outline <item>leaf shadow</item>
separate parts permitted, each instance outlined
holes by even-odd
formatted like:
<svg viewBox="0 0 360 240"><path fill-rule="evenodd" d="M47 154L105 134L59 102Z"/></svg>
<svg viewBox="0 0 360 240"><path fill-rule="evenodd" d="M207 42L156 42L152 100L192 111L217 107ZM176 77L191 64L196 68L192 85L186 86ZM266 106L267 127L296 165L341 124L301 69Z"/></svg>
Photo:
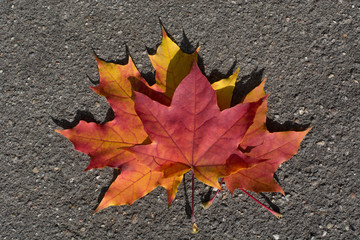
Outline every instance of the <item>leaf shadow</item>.
<svg viewBox="0 0 360 240"><path fill-rule="evenodd" d="M232 99L231 106L234 106L242 102L246 95L250 92L256 87L263 81L264 68L258 70L256 67L250 74L241 77L239 81L237 81L234 90ZM304 131L310 127L310 123L302 124L290 121L287 121L283 123L276 122L276 121L267 117L266 122L267 129L271 132L286 131Z"/></svg>
<svg viewBox="0 0 360 240"><path fill-rule="evenodd" d="M210 74L206 74L205 71L205 65L204 60L200 54L198 54L198 59L197 61L199 68L204 75L208 79L210 83L213 83L222 79L225 79L229 77L234 73L234 69L236 68L237 64L237 60L235 60L227 72L223 73L217 69L211 70ZM188 54L191 54L195 52L199 45L199 43L196 43L195 45L191 43L184 30L182 32L182 39L179 45L181 51ZM171 68L171 66L177 64L178 54L181 55L180 51L174 56L172 61L170 61L168 68ZM157 47L153 49L154 48L147 48L150 55L151 54L155 54L156 52L156 48L160 45L157 45ZM170 39L176 43L176 42L170 33L167 32L166 28L162 25L163 26L166 33ZM162 24L161 21L160 24Z"/></svg>
<svg viewBox="0 0 360 240"><path fill-rule="evenodd" d="M216 69L212 70L208 76L207 77L211 84L212 83L216 82L222 79L225 79L231 76L234 72L237 65L237 60L235 60L229 69L226 73L223 73Z"/></svg>
<svg viewBox="0 0 360 240"><path fill-rule="evenodd" d="M291 121L285 121L284 123L280 123L267 117L266 122L267 129L271 132L288 131L303 131L309 128L311 124L312 123L304 123L302 124Z"/></svg>
<svg viewBox="0 0 360 240"><path fill-rule="evenodd" d="M99 59L106 62L111 63L123 65L126 65L128 62L128 57L130 56L130 52L128 47L125 43L125 57L121 59L110 60L108 61L96 54L95 50L93 48L93 54Z"/></svg>
<svg viewBox="0 0 360 240"><path fill-rule="evenodd" d="M198 48L199 44L198 42L196 45L193 45L189 40L184 30L182 32L182 40L179 45L181 50L186 53L189 54L193 53Z"/></svg>
<svg viewBox="0 0 360 240"><path fill-rule="evenodd" d="M125 56L123 59L119 59L107 61L106 62L122 65L126 65L128 62L129 61L129 57L132 59L134 59L131 54L127 45L125 45ZM143 78L151 85L155 84L155 74L152 72L145 72L138 68L137 68ZM154 49L146 47L147 50L151 52L155 51L156 52ZM93 84L97 84L101 81L94 81L90 79L90 80ZM94 52L94 54L97 57L101 60L106 61L100 57ZM136 63L134 61L134 63L136 67Z"/></svg>
<svg viewBox="0 0 360 240"><path fill-rule="evenodd" d="M198 54L198 66L202 73L206 76L210 83L213 83L222 79L228 78L233 74L235 69L237 65L237 60L234 61L232 65L226 73L221 72L217 69L212 70L209 75L205 73L205 66L204 61L200 54ZM182 32L182 39L179 45L167 30L159 18L160 25L165 31L168 37L173 41L178 44L182 52L189 54L191 54L195 52L199 45L199 43L195 44L195 45L191 43L184 30ZM149 84L150 86L155 84L155 79L156 71L143 73L140 68L140 73ZM156 54L157 49L161 43L160 42L153 47L145 46L147 51L150 56ZM172 65L176 64L176 60L178 59L178 54L181 55L180 50L179 53L174 56L172 61L170 61L168 68L171 68Z"/></svg>
<svg viewBox="0 0 360 240"><path fill-rule="evenodd" d="M202 203L206 203L206 202L210 201L212 192L213 192L213 188L211 187L210 186L207 192L203 192L201 195L201 201Z"/></svg>
<svg viewBox="0 0 360 240"><path fill-rule="evenodd" d="M96 120L92 113L88 111L81 110L77 110L73 121L69 121L65 119L57 119L52 116L50 116L50 117L54 123L58 126L63 128L64 129L69 129L73 128L78 125L81 120L82 120L89 123L90 122L98 123L103 124L110 121L114 119L114 113L112 109L113 108L109 108L106 114L104 121L100 121Z"/></svg>
<svg viewBox="0 0 360 240"><path fill-rule="evenodd" d="M278 183L280 184L279 178L278 177L276 173L276 171L273 176L274 178L277 182Z"/></svg>
<svg viewBox="0 0 360 240"><path fill-rule="evenodd" d="M271 208L273 210L279 213L281 213L280 210L280 208L269 199L264 193L260 192L259 195L263 196L262 197L267 203Z"/></svg>
<svg viewBox="0 0 360 240"><path fill-rule="evenodd" d="M204 59L202 58L200 54L198 56L198 64L199 68L204 75L206 76L210 83L213 83L222 79L230 77L233 73L235 68L237 65L237 60L234 61L232 65L226 73L221 72L217 69L212 70L209 75L205 75L205 68ZM189 54L193 53L199 47L199 43L196 43L196 46L191 43L184 30L182 32L182 40L179 46L182 51Z"/></svg>
<svg viewBox="0 0 360 240"><path fill-rule="evenodd" d="M192 214L191 203L190 205L189 197L187 192L186 179L186 173L183 177L183 182L182 180L184 193L185 199L185 212L187 216L188 219L190 219Z"/></svg>
<svg viewBox="0 0 360 240"><path fill-rule="evenodd" d="M94 85L98 85L100 82L100 80L93 80L87 73L86 75L87 77L90 82Z"/></svg>
<svg viewBox="0 0 360 240"><path fill-rule="evenodd" d="M100 204L101 200L104 198L105 194L111 185L116 179L119 175L120 175L121 171L120 169L113 169L113 175L112 179L109 182L108 186L106 187L102 187L100 191L99 195L97 199L97 203ZM92 210L94 210L99 206L97 206Z"/></svg>
<svg viewBox="0 0 360 240"><path fill-rule="evenodd" d="M184 53L191 54L195 51L197 47L194 47L189 40L183 29L182 36L182 41L177 45L181 48L179 49L184 52ZM155 77L156 71L152 72L144 73L140 71L141 75L146 79L150 86L154 84L155 84ZM154 46L156 47L153 47L145 46L147 51L149 55L155 55L159 46L160 46L161 42L159 42L159 43ZM160 19L159 18L159 23L166 33L166 34L173 42L177 43L174 38L167 30ZM171 61L170 61L169 66L175 62ZM177 59L176 54L173 58L173 59Z"/></svg>
<svg viewBox="0 0 360 240"><path fill-rule="evenodd" d="M242 102L246 95L261 83L263 78L264 68L263 68L259 70L256 68L250 74L243 76L236 82L233 94L232 103L231 101L231 106L234 106Z"/></svg>

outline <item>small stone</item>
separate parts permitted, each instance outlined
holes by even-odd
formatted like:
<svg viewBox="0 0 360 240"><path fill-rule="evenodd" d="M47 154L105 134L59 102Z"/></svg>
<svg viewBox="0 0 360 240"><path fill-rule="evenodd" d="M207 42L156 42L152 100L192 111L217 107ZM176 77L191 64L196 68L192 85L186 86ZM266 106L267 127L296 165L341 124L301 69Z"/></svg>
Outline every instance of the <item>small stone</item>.
<svg viewBox="0 0 360 240"><path fill-rule="evenodd" d="M320 141L316 143L318 146L324 146L325 145L325 141Z"/></svg>
<svg viewBox="0 0 360 240"><path fill-rule="evenodd" d="M36 166L32 171L33 171L33 173L37 174L39 171Z"/></svg>
<svg viewBox="0 0 360 240"><path fill-rule="evenodd" d="M327 228L330 229L335 225L330 223L328 225L327 223Z"/></svg>
<svg viewBox="0 0 360 240"><path fill-rule="evenodd" d="M281 237L277 234L273 235L273 236L275 240L279 240L280 238Z"/></svg>
<svg viewBox="0 0 360 240"><path fill-rule="evenodd" d="M305 107L300 107L298 111L296 111L298 112L293 115L303 115L308 113L308 112Z"/></svg>
<svg viewBox="0 0 360 240"><path fill-rule="evenodd" d="M57 167L56 167L52 170L57 171L61 170Z"/></svg>
<svg viewBox="0 0 360 240"><path fill-rule="evenodd" d="M334 74L331 74L327 77L330 79L334 77Z"/></svg>
<svg viewBox="0 0 360 240"><path fill-rule="evenodd" d="M137 221L137 214L135 214L133 215L131 220L132 224L135 224Z"/></svg>
<svg viewBox="0 0 360 240"><path fill-rule="evenodd" d="M86 229L84 227L80 229L80 231L85 232Z"/></svg>

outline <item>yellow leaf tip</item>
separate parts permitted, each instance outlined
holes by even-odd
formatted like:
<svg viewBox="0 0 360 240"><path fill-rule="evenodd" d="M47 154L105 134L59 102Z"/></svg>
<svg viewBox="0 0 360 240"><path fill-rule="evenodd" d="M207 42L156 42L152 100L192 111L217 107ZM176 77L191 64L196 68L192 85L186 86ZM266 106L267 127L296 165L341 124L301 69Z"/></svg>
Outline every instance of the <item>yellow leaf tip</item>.
<svg viewBox="0 0 360 240"><path fill-rule="evenodd" d="M204 210L207 210L211 205L210 201L202 203L202 206Z"/></svg>
<svg viewBox="0 0 360 240"><path fill-rule="evenodd" d="M193 223L192 229L192 233L194 234L198 233L199 230L196 224L197 223Z"/></svg>

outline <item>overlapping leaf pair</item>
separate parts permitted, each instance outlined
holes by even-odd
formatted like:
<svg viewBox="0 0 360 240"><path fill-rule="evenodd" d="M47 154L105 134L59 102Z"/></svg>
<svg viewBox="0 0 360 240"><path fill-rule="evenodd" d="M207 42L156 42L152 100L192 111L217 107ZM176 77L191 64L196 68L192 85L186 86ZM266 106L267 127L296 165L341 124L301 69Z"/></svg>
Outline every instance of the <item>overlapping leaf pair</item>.
<svg viewBox="0 0 360 240"><path fill-rule="evenodd" d="M299 132L291 131L270 133L266 127L267 98L264 89L265 80L245 97L242 103L232 107L230 106L238 70L229 78L218 81L211 85L199 69L197 63L198 50L191 54L184 53L167 35L163 28L163 39L155 55L150 55L150 59L156 72L155 77L156 83L150 86L141 75L130 57L127 64L122 65L105 62L97 58L100 80L99 86L91 88L98 94L106 97L115 114L115 119L104 124L88 123L82 120L74 129L57 130L74 144L75 149L89 155L91 159L87 169L109 167L121 169L121 173L110 186L96 211L114 205L132 204L136 200L144 196L159 185L167 189L168 205L173 201L184 174L192 170L198 180L210 186L220 189L218 179L222 177L231 193L237 188L258 192L279 192L284 193L280 186L273 180L273 174L281 163L289 159L296 153L301 141L309 130Z"/></svg>

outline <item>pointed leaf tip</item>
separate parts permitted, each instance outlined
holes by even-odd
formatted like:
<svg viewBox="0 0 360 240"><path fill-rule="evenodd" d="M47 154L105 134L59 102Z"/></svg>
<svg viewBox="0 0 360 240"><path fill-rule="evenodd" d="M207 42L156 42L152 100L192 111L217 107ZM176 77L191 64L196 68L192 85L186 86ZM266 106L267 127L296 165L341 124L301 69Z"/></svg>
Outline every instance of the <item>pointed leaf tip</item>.
<svg viewBox="0 0 360 240"><path fill-rule="evenodd" d="M197 223L193 223L192 228L192 232L193 234L197 234L199 230L199 229L196 224Z"/></svg>
<svg viewBox="0 0 360 240"><path fill-rule="evenodd" d="M163 173L157 171L153 171L152 169L145 165L137 161L133 161L122 165L121 169L121 173L110 186L105 195L101 201L96 211L112 206L126 205L126 204L130 205L138 199L146 195L158 186L158 182Z"/></svg>
<svg viewBox="0 0 360 240"><path fill-rule="evenodd" d="M190 71L193 61L197 59L197 52L195 51L194 53L188 54L182 51L178 45L168 36L163 26L161 26L162 32L163 37L161 43L158 47L156 51L155 55L149 55L150 60L155 70L155 78L156 84L152 85L151 89L164 93L167 97L171 98L175 90L182 80L187 76Z"/></svg>
<svg viewBox="0 0 360 240"><path fill-rule="evenodd" d="M206 210L212 205L212 201L208 201L203 203L202 202L202 206L204 210Z"/></svg>
<svg viewBox="0 0 360 240"><path fill-rule="evenodd" d="M223 110L230 107L236 82L236 81L240 68L236 68L238 69L229 77L225 79L220 80L212 84L213 89L216 91L218 106L219 106L221 110Z"/></svg>

